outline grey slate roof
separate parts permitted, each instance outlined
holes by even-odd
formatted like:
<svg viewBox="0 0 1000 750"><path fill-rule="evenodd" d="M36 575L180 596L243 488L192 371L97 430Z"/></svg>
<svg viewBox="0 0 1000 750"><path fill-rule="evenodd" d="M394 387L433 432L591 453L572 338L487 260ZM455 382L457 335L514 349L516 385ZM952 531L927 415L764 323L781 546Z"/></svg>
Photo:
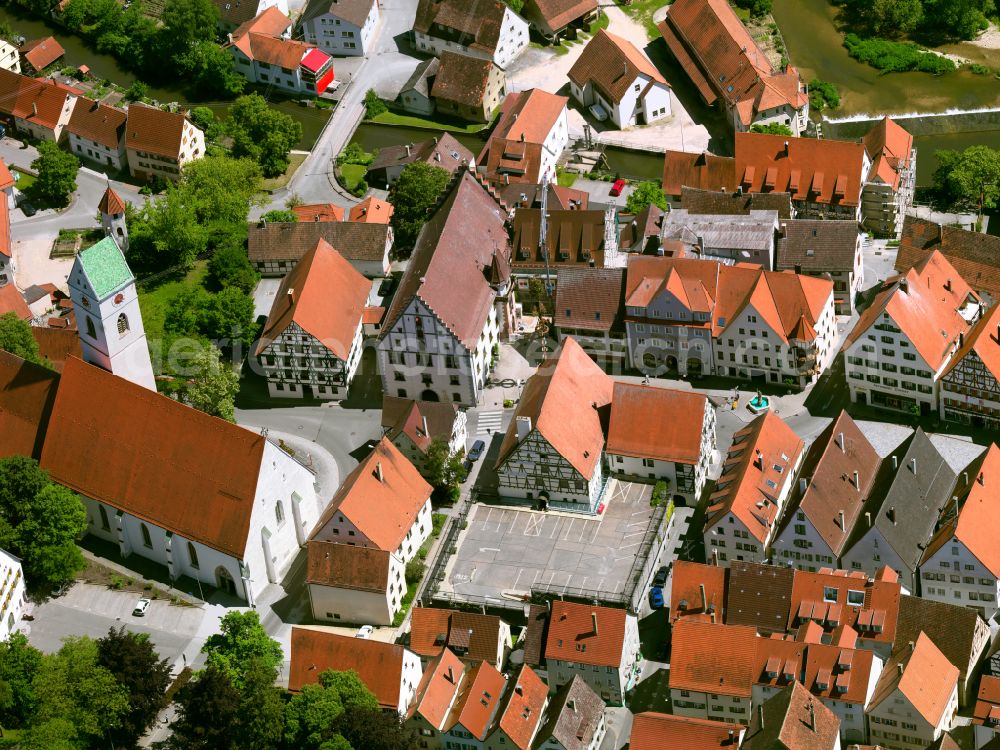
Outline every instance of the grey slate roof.
<svg viewBox="0 0 1000 750"><path fill-rule="evenodd" d="M376 0L311 0L307 5L298 23L303 23L326 14L345 20L359 28L363 26L371 11L372 7Z"/></svg>
<svg viewBox="0 0 1000 750"><path fill-rule="evenodd" d="M406 165L417 162L425 162L445 169L453 173L465 163L473 163L476 156L447 132L442 132L440 136L409 145L409 153L407 153L407 144L392 146L381 149L368 169L369 173L392 166Z"/></svg>
<svg viewBox="0 0 1000 750"><path fill-rule="evenodd" d="M681 207L695 214L728 215L748 215L751 210L772 210L777 211L780 219L788 220L792 218L792 206L790 194L781 192L765 193L749 193L712 190L681 186Z"/></svg>
<svg viewBox="0 0 1000 750"><path fill-rule="evenodd" d="M805 271L851 271L854 267L854 260L858 244L858 227L856 221L840 220L790 220L781 222L776 248L776 263L778 270L801 268Z"/></svg>
<svg viewBox="0 0 1000 750"><path fill-rule="evenodd" d="M440 62L438 58L434 57L420 63L417 67L414 72L402 87L401 92L414 91L429 99L430 97L430 90L429 79L434 76L437 72Z"/></svg>
<svg viewBox="0 0 1000 750"><path fill-rule="evenodd" d="M584 750L589 747L604 712L604 701L583 680L579 675L574 675L571 681L558 690L549 705L545 723L541 726L532 747L541 745L551 737L558 741L566 750Z"/></svg>
<svg viewBox="0 0 1000 750"><path fill-rule="evenodd" d="M684 209L678 209L663 215L661 236L662 240L677 240L692 246L698 245L698 237L702 237L706 248L723 248L745 250L770 250L777 227L777 211L751 211L748 216L730 215L722 217L711 215L693 214Z"/></svg>

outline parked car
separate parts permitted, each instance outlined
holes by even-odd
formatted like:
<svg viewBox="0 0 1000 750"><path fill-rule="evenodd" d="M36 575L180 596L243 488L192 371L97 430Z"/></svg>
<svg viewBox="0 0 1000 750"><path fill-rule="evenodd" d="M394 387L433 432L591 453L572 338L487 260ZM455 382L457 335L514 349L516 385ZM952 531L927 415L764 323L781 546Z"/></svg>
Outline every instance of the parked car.
<svg viewBox="0 0 1000 750"><path fill-rule="evenodd" d="M64 595L69 589L72 585L73 581L64 581L54 586L50 594L52 598L58 598Z"/></svg>
<svg viewBox="0 0 1000 750"><path fill-rule="evenodd" d="M468 459L474 462L480 458L485 448L485 444L483 440L476 440L473 444L467 455Z"/></svg>
<svg viewBox="0 0 1000 750"><path fill-rule="evenodd" d="M626 179L617 179L613 184L609 192L610 196L615 197L619 197L627 183Z"/></svg>
<svg viewBox="0 0 1000 750"><path fill-rule="evenodd" d="M465 471L465 475L462 481L465 481L470 475L474 465L474 462L470 458L466 458L463 463L463 468Z"/></svg>
<svg viewBox="0 0 1000 750"><path fill-rule="evenodd" d="M662 590L660 587L654 587L650 589L649 598L650 605L652 609L656 610L664 607L664 600Z"/></svg>
<svg viewBox="0 0 1000 750"><path fill-rule="evenodd" d="M145 597L138 599L138 601L132 612L132 615L138 617L144 617L151 604L151 600Z"/></svg>
<svg viewBox="0 0 1000 750"><path fill-rule="evenodd" d="M374 627L370 625L363 625L358 631L355 636L356 638L365 639L369 639L373 635L374 631Z"/></svg>
<svg viewBox="0 0 1000 750"><path fill-rule="evenodd" d="M653 582L655 586L661 587L666 584L669 576L670 568L669 566L661 566L654 575Z"/></svg>
<svg viewBox="0 0 1000 750"><path fill-rule="evenodd" d="M600 104L596 103L589 107L589 110L595 119L599 122L603 122L608 119L608 115L605 109Z"/></svg>
<svg viewBox="0 0 1000 750"><path fill-rule="evenodd" d="M28 200L24 199L18 204L25 216L30 217L34 216L37 212L37 210Z"/></svg>

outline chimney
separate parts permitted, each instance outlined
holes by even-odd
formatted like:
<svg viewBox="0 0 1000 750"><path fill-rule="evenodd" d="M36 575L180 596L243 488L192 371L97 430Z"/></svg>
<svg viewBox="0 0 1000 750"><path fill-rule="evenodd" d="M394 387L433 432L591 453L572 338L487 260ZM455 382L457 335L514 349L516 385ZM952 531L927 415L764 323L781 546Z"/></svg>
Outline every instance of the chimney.
<svg viewBox="0 0 1000 750"><path fill-rule="evenodd" d="M287 294L290 304L295 304L295 288L288 288Z"/></svg>
<svg viewBox="0 0 1000 750"><path fill-rule="evenodd" d="M947 278L944 287L946 291L952 291L952 282L951 278Z"/></svg>
<svg viewBox="0 0 1000 750"><path fill-rule="evenodd" d="M710 614L710 620L711 624L716 624L716 614L713 610Z"/></svg>
<svg viewBox="0 0 1000 750"><path fill-rule="evenodd" d="M757 448L755 455L755 464L758 469L763 469L763 455L761 451Z"/></svg>
<svg viewBox="0 0 1000 750"><path fill-rule="evenodd" d="M699 588L701 600L701 607L703 611L707 610L707 599L705 585L703 584L699 584Z"/></svg>
<svg viewBox="0 0 1000 750"><path fill-rule="evenodd" d="M867 520L868 527L870 528L872 524L871 513L866 511L865 515Z"/></svg>
<svg viewBox="0 0 1000 750"><path fill-rule="evenodd" d="M784 154L787 158L788 157L790 152L789 153L790 142L786 140L784 143Z"/></svg>
<svg viewBox="0 0 1000 750"><path fill-rule="evenodd" d="M892 467L894 471L898 469L898 459L896 455L892 455Z"/></svg>
<svg viewBox="0 0 1000 750"><path fill-rule="evenodd" d="M801 477L799 481L799 490L803 495L806 491L808 486L808 481L805 477Z"/></svg>
<svg viewBox="0 0 1000 750"><path fill-rule="evenodd" d="M38 112L37 103L33 102L32 105L32 116L37 116Z"/></svg>
<svg viewBox="0 0 1000 750"><path fill-rule="evenodd" d="M839 524L842 531L846 530L845 529L845 515L843 510L840 510L838 514L839 516Z"/></svg>
<svg viewBox="0 0 1000 750"><path fill-rule="evenodd" d="M899 676L902 677L903 675L904 670L904 666L901 662L897 664L898 672Z"/></svg>
<svg viewBox="0 0 1000 750"><path fill-rule="evenodd" d="M422 416L422 430L425 437L429 436L428 422L426 416Z"/></svg>
<svg viewBox="0 0 1000 750"><path fill-rule="evenodd" d="M571 698L566 702L566 706L570 709L568 710L575 712L576 710L575 699Z"/></svg>
<svg viewBox="0 0 1000 750"><path fill-rule="evenodd" d="M437 145L439 141L438 137L436 136L435 135L432 139L434 145Z"/></svg>
<svg viewBox="0 0 1000 750"><path fill-rule="evenodd" d="M523 694L523 689L521 685L522 684L517 684L515 687L514 691L516 695L522 696Z"/></svg>
<svg viewBox="0 0 1000 750"><path fill-rule="evenodd" d="M913 641L909 641L908 643L908 647L911 653L915 650L915 642Z"/></svg>
<svg viewBox="0 0 1000 750"><path fill-rule="evenodd" d="M737 186L737 195L743 195L743 188L742 184L741 184ZM725 191L725 188L723 188L723 191Z"/></svg>
<svg viewBox="0 0 1000 750"><path fill-rule="evenodd" d="M856 488L856 489L860 490L859 473L856 469L853 473L853 482Z"/></svg>
<svg viewBox="0 0 1000 750"><path fill-rule="evenodd" d="M447 672L446 678L449 683L454 684L455 682L454 677L453 668L449 666Z"/></svg>
<svg viewBox="0 0 1000 750"><path fill-rule="evenodd" d="M895 525L896 521L896 515L894 506L890 506L889 511L888 509L887 515L888 519Z"/></svg>
<svg viewBox="0 0 1000 750"><path fill-rule="evenodd" d="M918 474L917 473L917 460L914 456L911 460L911 470L914 475Z"/></svg>
<svg viewBox="0 0 1000 750"><path fill-rule="evenodd" d="M381 463L380 461L376 463L375 476L379 482L384 482L384 477Z"/></svg>
<svg viewBox="0 0 1000 750"><path fill-rule="evenodd" d="M598 621L596 612L591 612L592 624L592 632L596 637L599 633L598 625Z"/></svg>
<svg viewBox="0 0 1000 750"><path fill-rule="evenodd" d="M525 416L516 416L516 430L517 438L519 442L525 439L532 429L532 422L531 417Z"/></svg>
<svg viewBox="0 0 1000 750"><path fill-rule="evenodd" d="M838 433L837 442L838 446L841 448L842 452L845 452L845 445L844 432Z"/></svg>
<svg viewBox="0 0 1000 750"><path fill-rule="evenodd" d="M958 343L958 347L961 348L964 344L964 332L959 331Z"/></svg>
<svg viewBox="0 0 1000 750"><path fill-rule="evenodd" d="M901 278L898 283L899 290L905 293L908 291L908 282L906 278Z"/></svg>
<svg viewBox="0 0 1000 750"><path fill-rule="evenodd" d="M816 731L815 718L814 705L812 700L810 699L808 703L809 719L809 726L812 731Z"/></svg>
<svg viewBox="0 0 1000 750"><path fill-rule="evenodd" d="M764 719L763 704L758 706L759 729L763 731L764 725Z"/></svg>
<svg viewBox="0 0 1000 750"><path fill-rule="evenodd" d="M999 322L997 326L996 336L996 340L999 344L1000 342L1000 324Z"/></svg>

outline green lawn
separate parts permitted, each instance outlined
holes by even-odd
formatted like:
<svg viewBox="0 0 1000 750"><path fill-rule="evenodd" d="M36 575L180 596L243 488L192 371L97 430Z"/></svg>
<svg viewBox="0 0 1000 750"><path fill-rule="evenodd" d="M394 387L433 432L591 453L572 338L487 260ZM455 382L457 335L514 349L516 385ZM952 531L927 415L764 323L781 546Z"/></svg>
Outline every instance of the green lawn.
<svg viewBox="0 0 1000 750"><path fill-rule="evenodd" d="M349 191L353 192L358 184L364 179L368 168L364 165L354 164L344 164L339 167L342 176L344 185Z"/></svg>
<svg viewBox="0 0 1000 750"><path fill-rule="evenodd" d="M647 32L647 35L650 40L658 39L660 35L653 20L653 16L654 12L663 7L671 4L672 0L632 0L631 4L620 6L622 10L644 26Z"/></svg>
<svg viewBox="0 0 1000 750"><path fill-rule="evenodd" d="M386 124L420 128L439 131L471 133L477 133L487 128L490 124L476 123L463 124L456 121L446 121L427 119L411 115L401 114L389 111L382 113L366 121L382 124Z"/></svg>
<svg viewBox="0 0 1000 750"><path fill-rule="evenodd" d="M207 274L207 261L197 261L192 269L182 278L169 279L154 286L146 286L140 283L138 297L146 336L148 341L163 341L163 328L167 307L171 299L183 290L203 285Z"/></svg>
<svg viewBox="0 0 1000 750"><path fill-rule="evenodd" d="M16 180L16 186L19 191L24 192L28 190L36 181L36 177L21 170L16 167L12 167L11 171L13 172Z"/></svg>
<svg viewBox="0 0 1000 750"><path fill-rule="evenodd" d="M578 174L574 172L568 172L559 170L557 174L557 185L568 188L572 187L578 176Z"/></svg>

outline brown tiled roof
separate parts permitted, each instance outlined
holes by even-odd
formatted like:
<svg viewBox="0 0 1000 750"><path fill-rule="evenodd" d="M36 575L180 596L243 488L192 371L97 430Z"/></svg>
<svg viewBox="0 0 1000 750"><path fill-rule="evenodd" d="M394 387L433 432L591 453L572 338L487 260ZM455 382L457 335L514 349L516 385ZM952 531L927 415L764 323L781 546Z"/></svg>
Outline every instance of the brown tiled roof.
<svg viewBox="0 0 1000 750"><path fill-rule="evenodd" d="M794 570L790 568L737 560L729 563L729 583L726 600L726 624L751 626L765 632L783 632L788 621L794 577Z"/></svg>
<svg viewBox="0 0 1000 750"><path fill-rule="evenodd" d="M737 132L735 144L735 178L746 192L789 192L795 201L842 206L853 208L859 206L861 190L866 175L862 172L865 148L861 143L823 139L789 137L761 133Z"/></svg>
<svg viewBox="0 0 1000 750"><path fill-rule="evenodd" d="M385 594L389 583L390 552L377 549L317 540L310 540L308 546L306 583L346 589Z"/></svg>
<svg viewBox="0 0 1000 750"><path fill-rule="evenodd" d="M291 260L298 261L322 239L338 250L343 257L352 262L375 262L383 260L389 233L389 225L338 221L301 221L288 223L269 222L262 226L258 223L248 225L248 256L252 262Z"/></svg>
<svg viewBox="0 0 1000 750"><path fill-rule="evenodd" d="M716 485L721 488L710 496L705 523L706 531L717 525L730 512L739 519L754 538L761 542L765 541L778 514L777 490L765 483L772 480L779 488L786 482L792 480L790 476L804 448L804 443L781 418L770 411L758 417L734 435L734 441L724 462L723 473Z"/></svg>
<svg viewBox="0 0 1000 750"><path fill-rule="evenodd" d="M404 646L368 639L359 639L330 632L293 626L291 634L290 660L288 689L293 692L300 692L303 686L318 683L320 675L326 670L353 671L374 695L382 709L399 710L404 652Z"/></svg>
<svg viewBox="0 0 1000 750"><path fill-rule="evenodd" d="M664 163L663 190L668 196L681 197L683 187L697 188L708 191L735 191L737 182L735 160L731 157L716 156L707 152L694 153L669 150L665 152Z"/></svg>
<svg viewBox="0 0 1000 750"><path fill-rule="evenodd" d="M431 217L421 231L404 276L388 310L381 334L386 336L412 299L417 298L434 312L440 322L470 351L474 349L489 316L496 294L487 277L497 247L503 257L510 257L505 210L471 173L463 172L454 179ZM468 237L477 237L477 242L469 244Z"/></svg>
<svg viewBox="0 0 1000 750"><path fill-rule="evenodd" d="M239 26L251 20L257 15L257 11L259 7L259 0L213 0L213 3L217 9L221 20L228 24Z"/></svg>
<svg viewBox="0 0 1000 750"><path fill-rule="evenodd" d="M861 315L855 326L845 339L845 349L860 338L886 313L906 336L933 372L939 370L946 361L960 335L967 334L972 326L959 314L967 299L979 300L944 255L935 250L916 267L912 268L902 277L894 277L885 281L872 303Z"/></svg>
<svg viewBox="0 0 1000 750"><path fill-rule="evenodd" d="M553 601L545 650L545 659L555 659L577 664L619 668L622 662L628 614L625 610L565 601Z"/></svg>
<svg viewBox="0 0 1000 750"><path fill-rule="evenodd" d="M611 268L558 268L557 275L554 318L556 327L578 329L604 331L623 329L625 269Z"/></svg>
<svg viewBox="0 0 1000 750"><path fill-rule="evenodd" d="M414 30L436 38L440 38L472 48L493 54L497 48L501 34L506 6L498 0L480 0L470 5L467 0L419 0L413 26Z"/></svg>
<svg viewBox="0 0 1000 750"><path fill-rule="evenodd" d="M816 573L795 570L787 629L791 630L810 620L821 624L826 631L835 630L838 626L847 625L857 631L862 638L881 643L893 643L896 637L901 587L897 580L869 580L861 571L853 572L824 568ZM857 605L849 602L849 591L863 591L863 604ZM836 602L825 601L829 589L837 589Z"/></svg>
<svg viewBox="0 0 1000 750"><path fill-rule="evenodd" d="M598 9L598 0L526 0L525 14L535 16L545 24L549 30L555 32L560 30L569 24Z"/></svg>
<svg viewBox="0 0 1000 750"><path fill-rule="evenodd" d="M125 131L126 111L80 96L75 104L69 121L66 127L67 132L88 140L95 141L115 151L119 148Z"/></svg>
<svg viewBox="0 0 1000 750"><path fill-rule="evenodd" d="M895 269L901 273L905 273L922 262L935 250L944 255L969 286L979 292L985 292L995 300L1000 301L1000 238L987 234L947 226L910 216L905 216L900 245L897 252Z"/></svg>
<svg viewBox="0 0 1000 750"><path fill-rule="evenodd" d="M25 42L20 48L20 53L36 71L40 71L64 56L65 50L54 37L50 36L45 38Z"/></svg>
<svg viewBox="0 0 1000 750"><path fill-rule="evenodd" d="M494 731L503 731L510 739L513 745L520 750L530 750L532 745L531 741L543 721L548 694L548 687L529 666L523 665L516 679L511 680L506 689L505 703L499 714Z"/></svg>
<svg viewBox="0 0 1000 750"><path fill-rule="evenodd" d="M904 647L922 632L931 639L952 665L959 670L960 680L964 682L968 676L969 663L977 663L979 657L988 650L988 641L983 645L981 653L974 653L973 648L978 628L984 624L976 610L957 604L944 603L909 595L902 595L899 602L897 626L894 644L895 650Z"/></svg>
<svg viewBox="0 0 1000 750"><path fill-rule="evenodd" d="M25 300L14 284L10 283L0 287L0 316L9 313L13 313L18 319L26 321L32 319L32 314Z"/></svg>
<svg viewBox="0 0 1000 750"><path fill-rule="evenodd" d="M846 412L842 411L813 442L802 467L801 476L807 479L807 487L805 493L796 484L789 502L786 522L779 534L783 534L794 521L795 511L802 512L837 558L841 555L872 492L881 462L880 456L856 423ZM855 485L855 471L858 479Z"/></svg>
<svg viewBox="0 0 1000 750"><path fill-rule="evenodd" d="M683 186L681 190L681 207L688 210L691 214L712 215L749 215L752 210L772 210L777 211L780 219L788 220L793 217L790 193L771 192L765 193L731 192L714 189L705 189Z"/></svg>
<svg viewBox="0 0 1000 750"><path fill-rule="evenodd" d="M605 212L601 210L556 210L548 210L546 241L549 267L557 268L567 265L602 268L604 264L605 250ZM539 245L540 224L542 219L541 210L532 208L516 209L513 222L513 236L512 245L515 250L511 265L515 268L544 267L545 257Z"/></svg>
<svg viewBox="0 0 1000 750"><path fill-rule="evenodd" d="M265 441L262 435L208 415L72 357L65 364L40 464L56 481L85 496L107 504L154 525L242 560L248 539Z"/></svg>
<svg viewBox="0 0 1000 750"><path fill-rule="evenodd" d="M370 14L373 6L378 0L311 0L304 11L300 22L307 21L322 15L328 14L347 21L357 27L362 27Z"/></svg>
<svg viewBox="0 0 1000 750"><path fill-rule="evenodd" d="M703 622L687 616L675 622L673 627L671 649L670 688L749 698L755 676L754 671L758 637L754 628Z"/></svg>
<svg viewBox="0 0 1000 750"><path fill-rule="evenodd" d="M63 112L67 99L71 95L69 91L47 80L30 78L0 68L0 112L51 129L55 128Z"/></svg>
<svg viewBox="0 0 1000 750"><path fill-rule="evenodd" d="M563 340L554 356L544 362L528 380L502 443L497 461L498 468L514 454L519 443L517 435L517 417L528 417L533 431L541 435L559 455L586 479L590 479L601 458L604 442L604 432L599 410L611 403L613 383L609 376L599 368L572 337Z"/></svg>
<svg viewBox="0 0 1000 750"><path fill-rule="evenodd" d="M387 437L393 441L401 433L406 434L419 449L425 452L435 438L450 442L458 409L453 403L421 401L397 397L385 394L383 396L381 425ZM424 420L426 420L427 430L425 435L424 428Z"/></svg>
<svg viewBox="0 0 1000 750"><path fill-rule="evenodd" d="M710 620L711 614L715 614L718 621L722 622L725 614L727 568L677 559L673 564L671 577L670 604L670 621L686 617L698 617L699 619ZM702 588L704 588L705 607L702 606Z"/></svg>
<svg viewBox="0 0 1000 750"><path fill-rule="evenodd" d="M329 203L324 204L312 204L297 206L291 209L294 214L298 217L298 222L342 222L345 218L345 208Z"/></svg>
<svg viewBox="0 0 1000 750"><path fill-rule="evenodd" d="M496 616L437 608L414 607L411 616L410 649L422 657L434 657L447 647L459 650L461 658L474 662L484 661L495 664L500 653L501 619Z"/></svg>
<svg viewBox="0 0 1000 750"><path fill-rule="evenodd" d="M543 662L543 655L548 623L548 608L543 605L530 604L528 609L527 618L523 640L524 654L524 663L534 667L540 666Z"/></svg>
<svg viewBox="0 0 1000 750"><path fill-rule="evenodd" d="M500 703L501 696L506 686L506 680L498 670L487 662L482 662L466 675L462 683L460 692L444 726L444 731L449 731L459 725L472 734L477 741L483 741L491 727Z"/></svg>
<svg viewBox="0 0 1000 750"><path fill-rule="evenodd" d="M471 106L481 106L487 89L490 74L494 66L491 61L448 51L443 51L440 56L440 65L431 92L434 98Z"/></svg>
<svg viewBox="0 0 1000 750"><path fill-rule="evenodd" d="M776 247L776 266L778 270L801 268L805 271L822 271L841 272L852 271L855 267L855 256L859 253L858 244L859 233L857 223L852 220L782 220Z"/></svg>
<svg viewBox="0 0 1000 750"><path fill-rule="evenodd" d="M447 170L453 173L465 164L473 164L476 156L467 148L447 132L442 132L440 135L415 144L406 144L391 146L381 149L368 169L369 173L392 166L406 165L417 162L424 162Z"/></svg>
<svg viewBox="0 0 1000 750"><path fill-rule="evenodd" d="M115 215L125 213L126 205L120 196L109 185L102 197L98 207L98 211L105 214Z"/></svg>
<svg viewBox="0 0 1000 750"><path fill-rule="evenodd" d="M606 448L608 454L619 455L693 465L701 460L702 428L704 424L707 396L698 393L645 385L615 382L612 398Z"/></svg>
<svg viewBox="0 0 1000 750"><path fill-rule="evenodd" d="M256 349L256 356L260 355L293 324L314 338L345 364L348 360L357 335L371 283L323 239L319 239L314 248L303 256L290 273L285 276L279 288Z"/></svg>
<svg viewBox="0 0 1000 750"><path fill-rule="evenodd" d="M938 725L947 707L951 694L956 688L959 672L925 633L919 633L913 641L913 648L908 643L896 648L884 668L872 695L868 710L872 712L898 689L920 715L932 726Z"/></svg>
<svg viewBox="0 0 1000 750"><path fill-rule="evenodd" d="M793 683L762 703L759 711L752 712L751 721L741 746L745 750L772 750L779 747L785 750L833 750L840 747L840 721L837 715L819 700L814 700L809 691L798 682Z"/></svg>
<svg viewBox="0 0 1000 750"><path fill-rule="evenodd" d="M571 82L581 89L590 81L613 102L619 103L639 76L646 76L652 81L667 85L663 77L646 56L628 40L602 29L588 41L582 53L567 74Z"/></svg>
<svg viewBox="0 0 1000 750"><path fill-rule="evenodd" d="M373 450L343 481L315 528L312 536L317 536L335 515L342 515L348 518L354 526L378 548L390 552L395 551L409 532L420 511L428 501L432 489L413 466L388 439L384 438L378 442Z"/></svg>
<svg viewBox="0 0 1000 750"><path fill-rule="evenodd" d="M588 750L604 717L605 703L586 683L580 675L575 674L568 683L559 688L549 704L546 723L539 728L535 747L541 747L550 739L566 750Z"/></svg>
<svg viewBox="0 0 1000 750"><path fill-rule="evenodd" d="M184 133L184 126L187 118L184 114L165 111L154 107L134 103L127 109L126 138L126 148L177 159L181 150Z"/></svg>
<svg viewBox="0 0 1000 750"><path fill-rule="evenodd" d="M66 360L72 357L82 358L82 349L78 332L74 330L44 327L32 326L31 331L39 347L39 354L50 362L57 372L62 372Z"/></svg>
<svg viewBox="0 0 1000 750"><path fill-rule="evenodd" d="M542 185L523 183L516 183L499 188L499 195L504 203L513 208L541 208ZM590 196L584 191L562 187L551 181L548 185L547 206L548 210L567 209L573 208L587 210ZM520 199L523 194L525 199Z"/></svg>
<svg viewBox="0 0 1000 750"><path fill-rule="evenodd" d="M633 720L629 746L630 750L681 750L718 750L724 748L736 749L745 727L739 724L651 712L643 712L635 715Z"/></svg>
<svg viewBox="0 0 1000 750"><path fill-rule="evenodd" d="M650 204L640 211L621 229L619 237L619 247L623 250L642 253L653 250L659 243L659 237L663 222L664 211L657 206ZM649 245L652 239L652 246Z"/></svg>
<svg viewBox="0 0 1000 750"><path fill-rule="evenodd" d="M418 714L424 718L431 726L440 730L448 716L449 709L456 698L464 676L465 667L455 654L447 649L443 649L440 654L429 662L417 688L414 700L410 705L407 714L408 719Z"/></svg>
<svg viewBox="0 0 1000 750"><path fill-rule="evenodd" d="M4 350L0 350L0 437L0 458L18 455L39 459L41 455L43 442L55 398L59 380L58 374L44 367L30 363Z"/></svg>

